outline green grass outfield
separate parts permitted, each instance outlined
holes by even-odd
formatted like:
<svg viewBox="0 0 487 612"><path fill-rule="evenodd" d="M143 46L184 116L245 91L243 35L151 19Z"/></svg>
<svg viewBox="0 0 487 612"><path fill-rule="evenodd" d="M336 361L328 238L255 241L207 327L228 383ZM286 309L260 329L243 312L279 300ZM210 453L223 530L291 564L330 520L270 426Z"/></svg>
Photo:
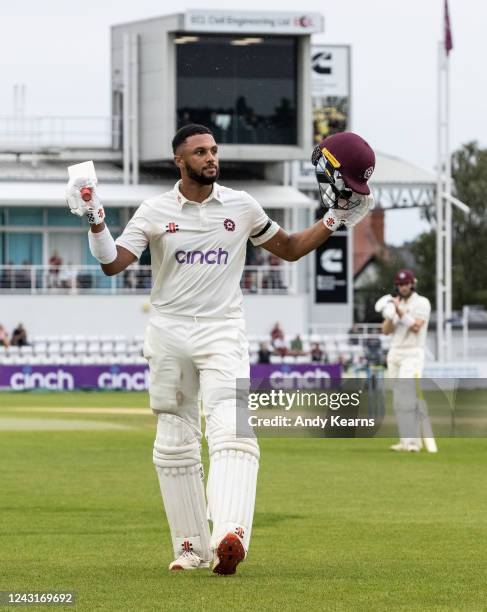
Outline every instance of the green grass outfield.
<svg viewBox="0 0 487 612"><path fill-rule="evenodd" d="M405 610L487 610L487 439L439 439L439 454L395 454L388 451L389 440L261 439L262 456L251 552L234 577L217 577L207 570L170 574L166 567L173 557L151 456L155 421L146 408L146 394L111 393L27 394L0 394L0 591L13 590L43 591L75 590L78 610L183 610L282 610ZM75 411L79 408L121 408L121 414ZM67 607L29 606L28 610L71 609ZM56 412L52 408L74 410Z"/></svg>

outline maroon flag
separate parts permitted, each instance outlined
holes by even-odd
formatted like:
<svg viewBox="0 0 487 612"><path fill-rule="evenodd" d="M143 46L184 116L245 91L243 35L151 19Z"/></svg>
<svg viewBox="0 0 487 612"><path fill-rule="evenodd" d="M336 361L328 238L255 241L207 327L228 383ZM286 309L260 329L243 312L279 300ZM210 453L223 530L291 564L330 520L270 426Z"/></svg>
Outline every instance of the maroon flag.
<svg viewBox="0 0 487 612"><path fill-rule="evenodd" d="M453 45L452 34L451 30L449 13L448 4L448 0L444 0L444 42L446 55L448 56L450 51L453 49Z"/></svg>

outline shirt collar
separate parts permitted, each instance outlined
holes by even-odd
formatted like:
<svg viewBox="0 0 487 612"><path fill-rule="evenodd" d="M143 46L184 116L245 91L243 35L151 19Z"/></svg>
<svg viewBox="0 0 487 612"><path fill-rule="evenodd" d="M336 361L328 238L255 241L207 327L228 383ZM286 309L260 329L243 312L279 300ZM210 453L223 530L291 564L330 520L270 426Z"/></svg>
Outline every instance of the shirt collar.
<svg viewBox="0 0 487 612"><path fill-rule="evenodd" d="M220 186L215 182L213 185L212 191L208 197L200 204L206 204L212 201L214 201L220 204L223 204L223 201ZM179 188L181 180L179 180L175 185L173 190L176 201L178 204L180 209L182 209L185 203L192 202L181 193Z"/></svg>

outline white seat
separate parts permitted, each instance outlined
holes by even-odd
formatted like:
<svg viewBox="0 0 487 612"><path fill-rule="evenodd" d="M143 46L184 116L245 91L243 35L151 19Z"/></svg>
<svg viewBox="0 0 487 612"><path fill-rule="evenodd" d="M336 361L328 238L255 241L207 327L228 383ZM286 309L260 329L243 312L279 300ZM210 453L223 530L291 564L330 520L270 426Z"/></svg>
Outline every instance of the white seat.
<svg viewBox="0 0 487 612"><path fill-rule="evenodd" d="M295 363L296 361L295 356L289 355L287 355L283 357L282 362L290 364L291 363Z"/></svg>
<svg viewBox="0 0 487 612"><path fill-rule="evenodd" d="M61 354L59 353L50 353L47 357L48 363L54 365L63 363L63 358Z"/></svg>
<svg viewBox="0 0 487 612"><path fill-rule="evenodd" d="M105 358L105 362L111 365L116 365L120 363L120 357L117 355L112 354L110 355L106 355Z"/></svg>
<svg viewBox="0 0 487 612"><path fill-rule="evenodd" d="M61 346L61 350L62 354L70 354L74 353L74 346L75 346L73 341L63 341L62 345Z"/></svg>
<svg viewBox="0 0 487 612"><path fill-rule="evenodd" d="M42 357L39 355L31 355L26 357L27 361L28 359L27 363L31 365L40 365L42 362Z"/></svg>
<svg viewBox="0 0 487 612"><path fill-rule="evenodd" d="M70 355L64 355L65 363L69 365L73 365L80 364L80 357L76 355L72 354L68 354Z"/></svg>
<svg viewBox="0 0 487 612"><path fill-rule="evenodd" d="M47 353L47 342L36 342L34 345L34 353L37 355L41 354L44 355Z"/></svg>
<svg viewBox="0 0 487 612"><path fill-rule="evenodd" d="M81 357L81 364L86 365L92 365L96 363L93 355L84 355L82 356Z"/></svg>
<svg viewBox="0 0 487 612"><path fill-rule="evenodd" d="M58 341L50 341L48 345L48 349L47 351L49 355L56 354L60 354L61 352L61 343Z"/></svg>
<svg viewBox="0 0 487 612"><path fill-rule="evenodd" d="M20 349L20 354L23 355L29 355L33 354L33 348L31 345L27 345L25 346L21 346Z"/></svg>
<svg viewBox="0 0 487 612"><path fill-rule="evenodd" d="M74 347L74 353L78 355L82 355L87 353L88 349L88 345L86 341L77 341Z"/></svg>
<svg viewBox="0 0 487 612"><path fill-rule="evenodd" d="M143 356L140 356L136 358L134 362L135 365L147 365L148 362L147 361Z"/></svg>
<svg viewBox="0 0 487 612"><path fill-rule="evenodd" d="M123 335L114 335L112 336L112 340L114 343L118 342L122 342L126 343L127 341L127 337Z"/></svg>
<svg viewBox="0 0 487 612"><path fill-rule="evenodd" d="M7 354L7 350L5 346L4 345L0 345L0 356L3 356Z"/></svg>
<svg viewBox="0 0 487 612"><path fill-rule="evenodd" d="M101 345L101 353L105 355L107 354L111 354L113 350L113 343L110 341L103 341Z"/></svg>
<svg viewBox="0 0 487 612"><path fill-rule="evenodd" d="M96 341L90 341L88 345L88 354L91 355L99 355L101 350L100 342Z"/></svg>
<svg viewBox="0 0 487 612"><path fill-rule="evenodd" d="M74 342L75 337L72 335L61 335L60 337L60 341L64 343L65 342Z"/></svg>
<svg viewBox="0 0 487 612"><path fill-rule="evenodd" d="M8 355L4 355L0 357L0 363L3 365L12 365L14 362L14 357Z"/></svg>
<svg viewBox="0 0 487 612"><path fill-rule="evenodd" d="M7 354L10 356L14 356L20 354L20 347L18 346L14 346L10 345L7 349Z"/></svg>
<svg viewBox="0 0 487 612"><path fill-rule="evenodd" d="M296 362L299 364L306 364L311 362L311 360L309 356L305 355L300 355L296 357Z"/></svg>
<svg viewBox="0 0 487 612"><path fill-rule="evenodd" d="M114 348L114 352L117 353L121 353L125 354L127 351L127 342L125 341L119 340L115 342Z"/></svg>
<svg viewBox="0 0 487 612"><path fill-rule="evenodd" d="M272 355L271 354L270 359L271 364L278 364L282 363L282 357L278 355Z"/></svg>
<svg viewBox="0 0 487 612"><path fill-rule="evenodd" d="M61 336L59 335L47 335L45 338L48 343L52 343L57 342L58 344L61 340Z"/></svg>

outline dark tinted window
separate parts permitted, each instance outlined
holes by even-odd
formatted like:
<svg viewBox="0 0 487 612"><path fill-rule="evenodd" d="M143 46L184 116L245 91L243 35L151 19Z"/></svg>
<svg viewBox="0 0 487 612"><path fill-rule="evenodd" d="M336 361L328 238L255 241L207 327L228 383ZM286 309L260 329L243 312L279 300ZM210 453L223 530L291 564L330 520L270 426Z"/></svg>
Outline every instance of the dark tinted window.
<svg viewBox="0 0 487 612"><path fill-rule="evenodd" d="M218 143L261 144L297 144L296 79L296 64L297 50L296 39L289 37L234 37L212 36L188 37L182 34L176 37L177 63L177 100L178 128L189 123L201 123L211 128Z"/></svg>

